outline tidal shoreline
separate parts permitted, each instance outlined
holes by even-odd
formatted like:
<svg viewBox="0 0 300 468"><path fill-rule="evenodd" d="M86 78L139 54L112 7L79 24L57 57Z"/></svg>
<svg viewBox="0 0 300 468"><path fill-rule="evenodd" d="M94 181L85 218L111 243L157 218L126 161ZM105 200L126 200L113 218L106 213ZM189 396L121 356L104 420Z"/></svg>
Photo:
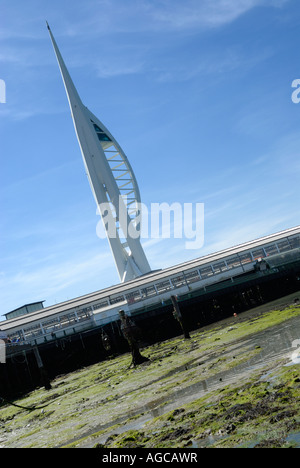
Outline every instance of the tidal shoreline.
<svg viewBox="0 0 300 468"><path fill-rule="evenodd" d="M56 378L52 383L52 389L47 391L43 387L14 402L22 406L44 408L29 411L9 405L1 405L0 410L0 446L4 448L73 447L94 448L225 447L274 447L299 446L300 416L300 380L299 365L290 358L298 350L292 346L300 337L300 305L295 299L299 297L299 293L192 332L191 339L185 339L181 336L144 348L142 353L151 360L134 368L130 368L131 354L124 354Z"/></svg>

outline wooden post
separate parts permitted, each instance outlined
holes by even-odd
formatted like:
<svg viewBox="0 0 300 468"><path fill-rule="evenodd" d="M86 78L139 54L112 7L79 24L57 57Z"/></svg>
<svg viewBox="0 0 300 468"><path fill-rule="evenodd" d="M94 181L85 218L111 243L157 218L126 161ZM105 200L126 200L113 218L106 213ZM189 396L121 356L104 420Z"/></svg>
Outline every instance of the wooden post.
<svg viewBox="0 0 300 468"><path fill-rule="evenodd" d="M172 303L174 308L173 313L174 318L178 321L184 334L184 336L186 339L190 339L190 337L188 329L187 329L178 304L177 299L175 296L171 296Z"/></svg>
<svg viewBox="0 0 300 468"><path fill-rule="evenodd" d="M119 314L121 321L121 330L129 345L132 355L132 364L135 368L135 366L144 362L149 361L149 359L141 354L139 350L139 346L138 339L139 332L138 328L132 320L126 315L124 310L119 310Z"/></svg>
<svg viewBox="0 0 300 468"><path fill-rule="evenodd" d="M50 390L52 388L51 385L46 369L44 367L39 351L37 346L35 346L34 345L33 350L36 360L37 364L39 369L42 382L43 385L46 390Z"/></svg>

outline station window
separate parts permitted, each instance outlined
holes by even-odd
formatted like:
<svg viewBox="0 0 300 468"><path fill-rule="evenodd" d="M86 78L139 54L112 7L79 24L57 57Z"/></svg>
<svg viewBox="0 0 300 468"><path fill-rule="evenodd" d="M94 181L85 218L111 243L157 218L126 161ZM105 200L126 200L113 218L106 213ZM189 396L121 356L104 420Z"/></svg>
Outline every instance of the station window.
<svg viewBox="0 0 300 468"><path fill-rule="evenodd" d="M24 329L24 336L25 340L36 337L37 336L42 335L42 330L39 324L38 324L36 325L35 325L28 327Z"/></svg>
<svg viewBox="0 0 300 468"><path fill-rule="evenodd" d="M103 308L108 306L108 302L106 299L105 301L98 303L94 305L93 304L93 309L95 310Z"/></svg>
<svg viewBox="0 0 300 468"><path fill-rule="evenodd" d="M8 338L10 339L12 343L18 343L24 340L23 334L21 330L20 331L16 331L10 334L8 334Z"/></svg>
<svg viewBox="0 0 300 468"><path fill-rule="evenodd" d="M290 244L289 244L288 240L284 240L279 242L278 241L277 245L279 249L280 252L285 252L289 250L291 250Z"/></svg>
<svg viewBox="0 0 300 468"><path fill-rule="evenodd" d="M239 255L240 260L243 265L246 264L253 262L253 261L252 257L251 252L246 252L244 253Z"/></svg>
<svg viewBox="0 0 300 468"><path fill-rule="evenodd" d="M158 283L155 285L158 292L161 293L168 290L172 289L172 287L170 283L170 281L166 280L168 281L165 281Z"/></svg>
<svg viewBox="0 0 300 468"><path fill-rule="evenodd" d="M265 257L265 253L263 249L261 248L259 249L253 250L252 253L254 260L258 260L259 258L263 258Z"/></svg>
<svg viewBox="0 0 300 468"><path fill-rule="evenodd" d="M211 276L213 276L214 273L213 272L211 266L207 267L205 267L200 269L201 278L203 279L207 278Z"/></svg>
<svg viewBox="0 0 300 468"><path fill-rule="evenodd" d="M229 269L230 269L242 266L241 265L241 262L238 256L233 256L235 257L231 257L228 259L226 259L226 262Z"/></svg>
<svg viewBox="0 0 300 468"><path fill-rule="evenodd" d="M50 319L42 323L42 326L45 332L48 333L49 331L53 331L56 329L61 327L61 325L58 318L57 317L53 319Z"/></svg>
<svg viewBox="0 0 300 468"><path fill-rule="evenodd" d="M59 318L61 326L61 328L63 328L69 326L75 323L76 321L76 317L74 313L68 313L70 314L61 315Z"/></svg>
<svg viewBox="0 0 300 468"><path fill-rule="evenodd" d="M289 242L291 246L292 249L299 248L300 246L300 236L294 236L296 237L289 238Z"/></svg>
<svg viewBox="0 0 300 468"><path fill-rule="evenodd" d="M90 313L92 309L90 308L92 307L86 307L88 308L81 309L77 311L77 315L78 321L82 321L90 319Z"/></svg>
<svg viewBox="0 0 300 468"><path fill-rule="evenodd" d="M227 267L224 261L222 262L220 262L216 264L213 264L213 269L216 275L217 274L227 270Z"/></svg>
<svg viewBox="0 0 300 468"><path fill-rule="evenodd" d="M264 248L267 255L268 256L270 256L278 254L278 249L276 245L277 244L274 244L266 246Z"/></svg>
<svg viewBox="0 0 300 468"><path fill-rule="evenodd" d="M148 286L150 287L143 288L141 291L145 299L146 298L147 298L157 294L156 290L154 286Z"/></svg>
<svg viewBox="0 0 300 468"><path fill-rule="evenodd" d="M111 305L121 302L125 301L125 297L122 295L118 296L117 296L110 299L110 303Z"/></svg>
<svg viewBox="0 0 300 468"><path fill-rule="evenodd" d="M183 275L178 276L171 279L171 281L174 287L177 288L181 287L186 285L185 279Z"/></svg>
<svg viewBox="0 0 300 468"><path fill-rule="evenodd" d="M188 283L193 283L201 280L200 279L200 278L198 270L192 270L194 271L184 272L184 275L187 282Z"/></svg>
<svg viewBox="0 0 300 468"><path fill-rule="evenodd" d="M136 303L134 302L138 302L143 299L142 298L141 294L139 290L131 292L127 294L126 295L126 299L128 303L129 304Z"/></svg>

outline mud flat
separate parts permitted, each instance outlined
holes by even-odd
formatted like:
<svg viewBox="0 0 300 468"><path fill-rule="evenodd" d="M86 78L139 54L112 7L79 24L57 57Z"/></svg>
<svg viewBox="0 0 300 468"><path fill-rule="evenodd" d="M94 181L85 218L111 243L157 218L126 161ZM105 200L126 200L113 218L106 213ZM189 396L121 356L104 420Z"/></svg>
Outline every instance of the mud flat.
<svg viewBox="0 0 300 468"><path fill-rule="evenodd" d="M41 388L12 403L22 408L3 402L0 408L0 448L45 448L49 447L118 448L237 447L271 448L300 447L300 305L296 298L300 298L299 293L192 332L191 339L184 340L182 336L144 348L141 352L151 360L135 368L130 368L131 354L122 355L56 378L52 383L52 390Z"/></svg>

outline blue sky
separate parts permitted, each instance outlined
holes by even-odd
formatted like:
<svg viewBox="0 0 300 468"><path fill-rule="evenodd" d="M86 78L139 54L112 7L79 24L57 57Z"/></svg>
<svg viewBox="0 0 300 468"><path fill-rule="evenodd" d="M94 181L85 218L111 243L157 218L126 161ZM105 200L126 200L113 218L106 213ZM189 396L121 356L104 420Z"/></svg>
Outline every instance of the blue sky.
<svg viewBox="0 0 300 468"><path fill-rule="evenodd" d="M47 306L118 283L118 276L107 241L96 236L96 228L99 218L85 173L63 85L45 22L48 21L82 100L110 130L124 149L135 171L143 202L147 205L156 202L205 203L205 244L200 250L185 250L185 239L144 239L143 245L152 269L163 268L299 224L300 126L300 106L291 101L293 80L300 78L300 3L296 0L88 0L61 1L29 0L18 3L0 0L0 78L6 82L6 103L0 103L0 250L0 315L29 302L44 300Z"/></svg>

